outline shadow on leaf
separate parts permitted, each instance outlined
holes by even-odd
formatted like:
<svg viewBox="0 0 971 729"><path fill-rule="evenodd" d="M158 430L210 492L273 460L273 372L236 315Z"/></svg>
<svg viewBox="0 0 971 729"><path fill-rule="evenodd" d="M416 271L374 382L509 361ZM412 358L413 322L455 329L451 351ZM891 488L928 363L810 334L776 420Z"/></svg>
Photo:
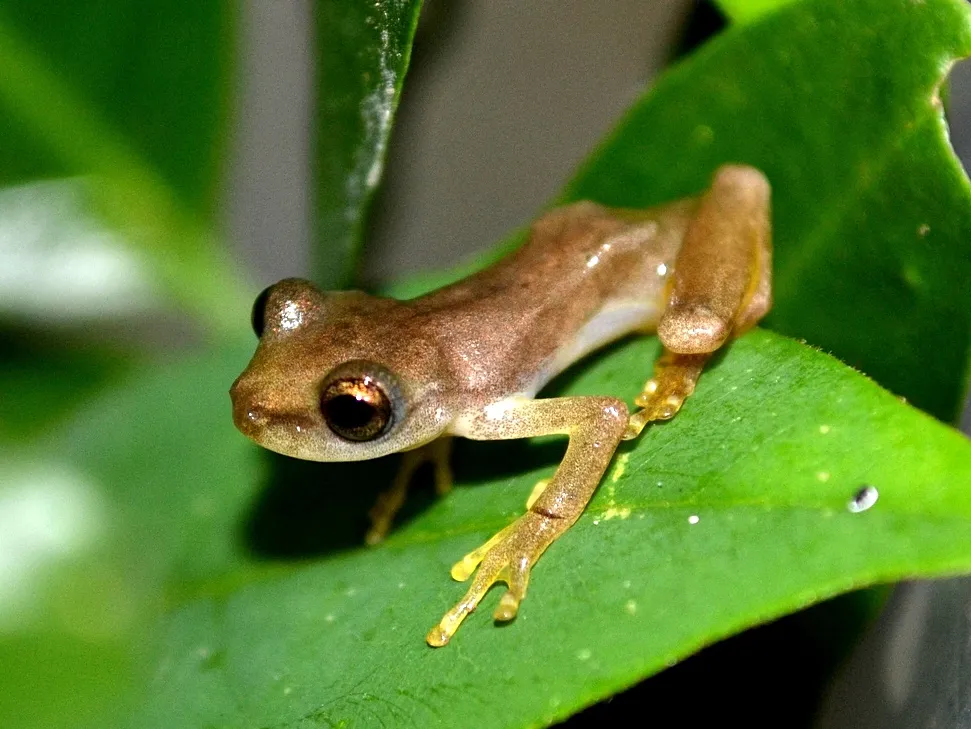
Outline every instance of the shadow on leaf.
<svg viewBox="0 0 971 729"><path fill-rule="evenodd" d="M268 452L263 455L270 461L268 481L252 508L245 524L244 531L247 547L258 559L285 560L318 556L341 550L363 548L369 512L381 492L390 486L401 457L397 454L376 460L345 463L320 463L303 461ZM544 441L474 442L458 438L452 460L454 479L459 488L474 487L529 470L555 465L562 457L566 442ZM426 464L415 473L406 503L395 520L395 530L418 517L435 503L431 466Z"/></svg>

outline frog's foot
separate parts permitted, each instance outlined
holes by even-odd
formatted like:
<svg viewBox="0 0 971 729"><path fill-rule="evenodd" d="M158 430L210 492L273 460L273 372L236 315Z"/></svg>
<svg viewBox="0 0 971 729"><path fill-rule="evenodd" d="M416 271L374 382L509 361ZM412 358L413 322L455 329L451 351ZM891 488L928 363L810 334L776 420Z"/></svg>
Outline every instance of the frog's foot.
<svg viewBox="0 0 971 729"><path fill-rule="evenodd" d="M568 521L530 511L496 534L487 542L467 555L452 567L451 574L455 580L464 581L475 572L473 583L461 601L455 605L427 635L426 640L430 646L439 647L447 644L467 616L474 611L491 586L499 582L505 583L508 587L494 613L496 621L506 622L515 618L520 604L526 594L530 570L545 550L569 525Z"/></svg>
<svg viewBox="0 0 971 729"><path fill-rule="evenodd" d="M447 494L452 489L452 477L449 462L451 438L444 437L415 450L404 452L400 467L390 488L379 495L369 514L371 525L365 538L366 544L373 545L382 541L390 530L395 517L405 502L408 489L415 471L424 463L431 462L434 468L435 493L440 496Z"/></svg>
<svg viewBox="0 0 971 729"><path fill-rule="evenodd" d="M637 437L649 422L670 419L678 412L684 401L693 391L699 376L710 354L679 354L666 351L656 364L653 377L645 383L643 390L635 399L635 404L641 408L630 416L623 438L629 440Z"/></svg>

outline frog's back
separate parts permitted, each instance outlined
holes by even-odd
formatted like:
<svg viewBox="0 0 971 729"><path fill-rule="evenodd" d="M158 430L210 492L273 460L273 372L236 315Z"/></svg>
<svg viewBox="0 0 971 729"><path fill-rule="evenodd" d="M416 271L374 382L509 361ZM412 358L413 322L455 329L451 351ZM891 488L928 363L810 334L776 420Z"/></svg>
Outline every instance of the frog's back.
<svg viewBox="0 0 971 729"><path fill-rule="evenodd" d="M463 372L470 390L489 390L492 396L515 392L533 393L558 372L587 353L633 330L652 331L662 307L668 280L695 202L688 200L640 212L611 209L585 201L553 210L534 224L526 244L490 268L410 303L426 323L427 336L448 337L447 351L456 353L453 367Z"/></svg>

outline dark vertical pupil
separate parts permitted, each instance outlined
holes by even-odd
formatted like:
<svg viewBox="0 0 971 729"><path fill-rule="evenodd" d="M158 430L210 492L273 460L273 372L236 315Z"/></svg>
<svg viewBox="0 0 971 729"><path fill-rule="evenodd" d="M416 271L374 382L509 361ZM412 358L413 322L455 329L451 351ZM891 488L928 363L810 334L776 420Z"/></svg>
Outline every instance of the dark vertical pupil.
<svg viewBox="0 0 971 729"><path fill-rule="evenodd" d="M253 305L251 313L251 323L253 330L257 337L262 337L265 327L265 312L266 306L272 287L272 285L263 290L257 297Z"/></svg>

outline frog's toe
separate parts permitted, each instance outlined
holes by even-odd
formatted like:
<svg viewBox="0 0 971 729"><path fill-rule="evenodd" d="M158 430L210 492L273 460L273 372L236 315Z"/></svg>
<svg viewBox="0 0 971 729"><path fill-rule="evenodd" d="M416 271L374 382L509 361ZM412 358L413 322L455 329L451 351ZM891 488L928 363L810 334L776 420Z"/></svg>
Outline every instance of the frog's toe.
<svg viewBox="0 0 971 729"><path fill-rule="evenodd" d="M496 621L503 622L508 622L514 619L518 613L519 606L525 595L528 582L529 572L528 568L524 569L517 565L505 569L500 579L506 582L508 589L502 596L493 616Z"/></svg>
<svg viewBox="0 0 971 729"><path fill-rule="evenodd" d="M392 488L378 495L377 499L369 512L370 526L366 534L365 541L367 545L376 545L383 541L390 531L395 517L404 503L407 491L408 482L410 475L410 470L405 477L397 479Z"/></svg>
<svg viewBox="0 0 971 729"><path fill-rule="evenodd" d="M685 387L674 387L670 385L662 391L658 388L640 394L635 400L635 404L642 408L650 420L666 420L672 418L679 410L690 391ZM655 380L651 380L648 384L652 384Z"/></svg>
<svg viewBox="0 0 971 729"><path fill-rule="evenodd" d="M518 613L519 605L521 601L521 596L515 595L511 591L507 591L502 597L499 604L494 612L494 620L501 622L508 622L514 619Z"/></svg>
<svg viewBox="0 0 971 729"><path fill-rule="evenodd" d="M453 579L459 582L463 582L468 580L482 561L490 546L490 543L485 543L467 554L451 567L450 574Z"/></svg>
<svg viewBox="0 0 971 729"><path fill-rule="evenodd" d="M693 391L708 354L678 354L666 352L657 363L654 375L644 386L641 393L635 398L635 403L640 409L630 416L627 428L622 437L625 441L636 438L648 423L670 419L675 416L682 406L685 400Z"/></svg>
<svg viewBox="0 0 971 729"><path fill-rule="evenodd" d="M475 571L473 582L462 600L444 615L441 621L425 636L428 644L436 647L445 645L470 613L474 611L491 587L500 581L508 586L494 613L494 619L505 623L516 617L521 602L525 597L531 567L546 548L568 525L556 519L533 512L527 512L524 516L502 530L483 545L469 554L452 568L452 576L457 579L466 579Z"/></svg>
<svg viewBox="0 0 971 729"><path fill-rule="evenodd" d="M445 645L458 629L466 617L474 611L490 588L498 582L510 582L508 566L503 549L492 549L493 545L508 527L478 549L472 552L452 568L452 578L467 577L475 570L474 566L466 572L468 565L481 563L470 588L462 599L442 617L441 621L426 636L427 643L435 648ZM515 616L521 594L504 609L502 601L496 612L497 619L508 620Z"/></svg>
<svg viewBox="0 0 971 729"><path fill-rule="evenodd" d="M500 570L496 570L495 574L489 576L485 571L485 565L479 571L472 585L462 600L447 612L436 626L430 630L426 637L426 642L433 647L441 647L448 643L466 617L474 611L491 586L498 580Z"/></svg>
<svg viewBox="0 0 971 729"><path fill-rule="evenodd" d="M513 525L510 525L497 533L486 542L470 552L452 566L450 574L453 579L460 582L464 582L473 574L490 550L506 537Z"/></svg>

